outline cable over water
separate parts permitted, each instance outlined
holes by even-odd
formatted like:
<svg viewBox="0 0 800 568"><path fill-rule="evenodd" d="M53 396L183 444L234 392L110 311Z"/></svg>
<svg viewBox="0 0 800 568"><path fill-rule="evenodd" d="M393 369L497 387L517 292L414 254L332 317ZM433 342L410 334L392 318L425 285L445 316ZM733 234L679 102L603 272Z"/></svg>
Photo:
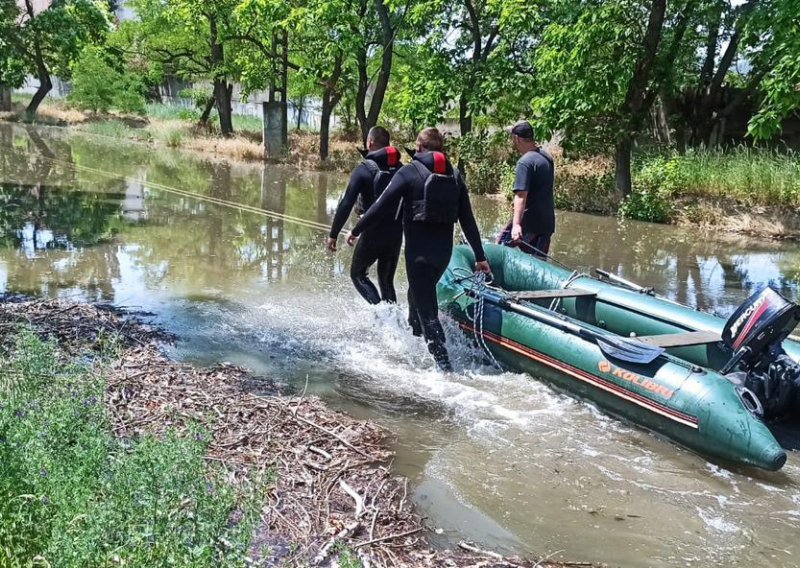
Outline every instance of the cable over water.
<svg viewBox="0 0 800 568"><path fill-rule="evenodd" d="M330 232L330 226L318 222L300 218L278 212L234 202L150 181L77 164L45 156L40 156L54 163L71 168L77 172L83 171L96 174L115 179L123 179L156 189L214 204L285 221L326 233ZM345 233L341 230L340 234Z"/></svg>

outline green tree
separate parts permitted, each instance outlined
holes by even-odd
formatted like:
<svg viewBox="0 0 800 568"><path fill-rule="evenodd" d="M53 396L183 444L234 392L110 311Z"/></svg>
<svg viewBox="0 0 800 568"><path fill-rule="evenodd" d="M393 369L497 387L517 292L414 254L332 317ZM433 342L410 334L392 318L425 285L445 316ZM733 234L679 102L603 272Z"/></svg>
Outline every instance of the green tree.
<svg viewBox="0 0 800 568"><path fill-rule="evenodd" d="M36 76L40 84L25 112L30 119L34 117L41 102L52 88L51 74L68 80L71 76L71 66L86 45L102 42L110 29L110 16L107 3L95 0L54 0L43 10L37 13L31 0L24 0L24 10L20 19L21 49L20 53L26 72Z"/></svg>
<svg viewBox="0 0 800 568"><path fill-rule="evenodd" d="M778 0L771 4L770 10L764 10L755 20L753 27L757 30L767 28L771 30L768 36L758 35L768 38L768 44L755 58L755 65L760 66L763 79L761 86L763 94L760 111L750 122L749 133L756 138L765 139L774 136L780 129L781 121L786 117L800 110L800 18L797 3L793 0Z"/></svg>
<svg viewBox="0 0 800 568"><path fill-rule="evenodd" d="M566 4L563 10L546 27L532 60L539 88L532 104L543 126L551 131L561 129L567 133L566 144L596 148L614 144L616 188L623 196L631 193L631 152L637 136L642 129L664 78L663 70L668 69L674 64L684 44L683 40L698 0L685 0L668 5L667 0L602 0L592 7L584 7L580 1Z"/></svg>
<svg viewBox="0 0 800 568"><path fill-rule="evenodd" d="M22 39L18 22L20 12L15 0L0 0L0 111L10 110L10 96L9 89L21 86L25 77L25 67L23 59L23 50Z"/></svg>
<svg viewBox="0 0 800 568"><path fill-rule="evenodd" d="M209 81L212 85L215 104L218 112L220 131L224 137L233 134L231 95L234 81L238 76L238 71L234 65L236 44L233 38L236 34L234 11L237 5L236 0L134 0L131 4L139 19L121 24L118 44L128 56L143 59L151 66L150 73L169 74L193 81Z"/></svg>

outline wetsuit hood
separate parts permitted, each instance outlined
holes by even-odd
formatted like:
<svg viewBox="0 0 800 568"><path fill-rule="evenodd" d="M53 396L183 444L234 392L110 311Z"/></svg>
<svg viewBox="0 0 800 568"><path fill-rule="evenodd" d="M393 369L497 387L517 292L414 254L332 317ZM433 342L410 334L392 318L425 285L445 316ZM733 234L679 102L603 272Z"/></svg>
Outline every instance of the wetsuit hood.
<svg viewBox="0 0 800 568"><path fill-rule="evenodd" d="M392 167L396 168L401 166L400 159L400 152L396 147L388 146L370 152L365 155L365 159L372 160L378 165L381 170L386 170Z"/></svg>
<svg viewBox="0 0 800 568"><path fill-rule="evenodd" d="M438 173L448 175L453 175L453 167L449 160L444 153L431 151L419 151L414 154L413 159L420 162L429 170L434 173Z"/></svg>

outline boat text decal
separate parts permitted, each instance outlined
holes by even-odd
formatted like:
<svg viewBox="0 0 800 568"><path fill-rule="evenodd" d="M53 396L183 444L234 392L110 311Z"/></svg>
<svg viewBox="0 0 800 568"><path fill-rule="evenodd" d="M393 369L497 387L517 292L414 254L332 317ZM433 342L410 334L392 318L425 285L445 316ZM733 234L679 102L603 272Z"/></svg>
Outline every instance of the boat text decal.
<svg viewBox="0 0 800 568"><path fill-rule="evenodd" d="M669 400L673 397L674 391L650 379L614 365L607 360L603 360L598 363L598 367L601 372L610 374L617 378L631 383L652 392L660 395Z"/></svg>
<svg viewBox="0 0 800 568"><path fill-rule="evenodd" d="M542 364L556 369L583 382L591 384L596 387L674 421L695 429L699 429L699 420L695 417L684 413L645 396L613 381L572 366L510 339L502 337L485 330L482 335L491 342L516 352ZM614 372L614 366L609 362L604 360L599 362L602 372ZM460 327L474 334L474 328L467 323L459 322ZM625 373L629 373L629 382L633 382L633 374L622 369L623 378ZM603 370L607 367L608 371Z"/></svg>

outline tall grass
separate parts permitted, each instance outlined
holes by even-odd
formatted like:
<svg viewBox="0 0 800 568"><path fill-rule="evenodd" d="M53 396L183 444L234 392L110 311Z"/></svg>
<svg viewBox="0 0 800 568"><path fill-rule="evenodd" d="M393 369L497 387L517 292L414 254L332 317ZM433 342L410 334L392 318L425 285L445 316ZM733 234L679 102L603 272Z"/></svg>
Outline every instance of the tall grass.
<svg viewBox="0 0 800 568"><path fill-rule="evenodd" d="M234 130L252 132L261 134L263 130L263 121L261 117L246 115L233 115L232 119L234 128Z"/></svg>
<svg viewBox="0 0 800 568"><path fill-rule="evenodd" d="M644 156L637 160L638 166L634 172L634 187L640 190L656 190L671 196L689 196L729 198L755 205L773 205L797 207L800 203L800 154L790 151L779 152L774 150L738 147L725 150L692 150L683 155L675 154L663 156Z"/></svg>
<svg viewBox="0 0 800 568"><path fill-rule="evenodd" d="M112 435L104 400L104 379L93 367L59 360L54 344L40 341L31 331L22 331L7 357L0 357L0 539L0 565L12 568L36 565L58 567L103 566L243 566L246 562L251 530L258 512L250 497L228 483L222 471L205 466L205 435L199 431L190 436L120 440Z"/></svg>

